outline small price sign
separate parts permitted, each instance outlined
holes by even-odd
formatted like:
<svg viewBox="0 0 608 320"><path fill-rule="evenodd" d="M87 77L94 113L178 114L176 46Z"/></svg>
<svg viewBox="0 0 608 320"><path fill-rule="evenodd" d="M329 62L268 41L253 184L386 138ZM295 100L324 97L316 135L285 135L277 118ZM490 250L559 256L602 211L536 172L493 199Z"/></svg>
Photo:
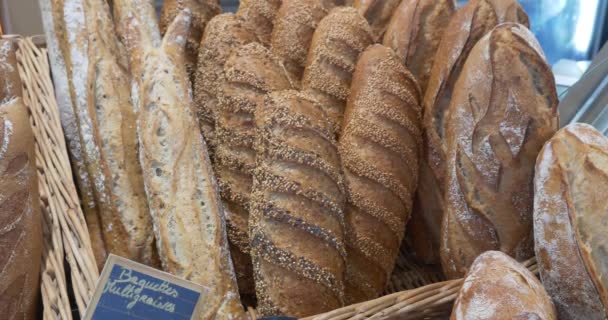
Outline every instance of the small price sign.
<svg viewBox="0 0 608 320"><path fill-rule="evenodd" d="M110 255L99 278L95 292L83 318L87 320L119 320L136 319L145 320L150 319L189 320L196 314L200 299L203 299L207 291L204 287L158 270L115 255Z"/></svg>

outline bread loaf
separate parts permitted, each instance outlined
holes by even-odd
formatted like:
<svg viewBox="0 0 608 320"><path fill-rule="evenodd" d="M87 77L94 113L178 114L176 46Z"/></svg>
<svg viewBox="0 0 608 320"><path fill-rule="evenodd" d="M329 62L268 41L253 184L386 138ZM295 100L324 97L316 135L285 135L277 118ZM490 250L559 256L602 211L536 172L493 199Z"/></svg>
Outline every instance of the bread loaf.
<svg viewBox="0 0 608 320"><path fill-rule="evenodd" d="M370 25L375 42L381 40L392 16L395 10L400 4L401 0L354 0L352 4L367 21Z"/></svg>
<svg viewBox="0 0 608 320"><path fill-rule="evenodd" d="M15 98L22 96L21 80L17 68L17 59L16 55L17 47L17 41L13 39L6 39L0 39L0 73L2 76L0 79L0 104L3 104Z"/></svg>
<svg viewBox="0 0 608 320"><path fill-rule="evenodd" d="M424 92L433 63L433 59L446 26L455 10L454 0L414 0L412 1L402 1L393 14L383 38L383 44L393 49L401 60L417 79L422 91Z"/></svg>
<svg viewBox="0 0 608 320"><path fill-rule="evenodd" d="M302 88L311 93L314 97L324 108L329 117L336 132L339 132L347 97L350 91L352 76L359 54L373 42L369 26L365 20L354 8L346 7L339 7L332 10L326 17L322 19L314 33L308 54L302 82Z"/></svg>
<svg viewBox="0 0 608 320"><path fill-rule="evenodd" d="M241 16L249 28L250 27L258 37L261 43L265 45L269 45L271 40L271 36L274 25L274 21L278 10L281 5L282 0L241 0L237 11L237 15Z"/></svg>
<svg viewBox="0 0 608 320"><path fill-rule="evenodd" d="M306 61L307 54L311 43L313 34L322 18L326 16L331 9L343 1L338 0L284 0L275 19L271 40L271 46L273 53L283 60L286 68L291 74L293 78L299 81L302 77Z"/></svg>
<svg viewBox="0 0 608 320"><path fill-rule="evenodd" d="M608 273L605 252L606 218L608 214L608 205L605 200L605 189L608 185L608 139L592 127L584 124L573 124L561 130L545 144L537 160L534 184L535 195L534 202L534 225L535 247L540 273L543 284L553 299L560 319L568 320L575 319L606 319L608 303L606 294L607 288L606 277Z"/></svg>
<svg viewBox="0 0 608 320"><path fill-rule="evenodd" d="M557 108L558 102L553 76L538 43L530 31L521 24L506 23L497 27L481 39L472 50L456 84L450 107L447 133L448 141L446 189L441 237L441 262L447 277L454 278L463 275L476 257L485 250L500 250L520 261L533 256L532 221L534 162L542 146L557 130L558 122Z"/></svg>
<svg viewBox="0 0 608 320"><path fill-rule="evenodd" d="M226 61L234 49L244 44L257 41L257 38L253 32L245 26L245 22L242 17L237 16L231 13L225 13L217 16L210 20L205 30L203 38L199 48L197 70L195 75L194 88L194 97L197 108L199 123L202 132L208 147L212 161L215 147L215 114L218 108L218 84L223 83L223 71Z"/></svg>
<svg viewBox="0 0 608 320"><path fill-rule="evenodd" d="M499 23L510 21L528 25L528 18L515 0L471 0L462 8L454 14L445 30L444 34L435 55L423 102L424 113L423 122L424 152L420 170L420 182L414 211L412 215L412 226L417 225L424 228L413 228L408 236L413 248L427 248L423 250L415 250L415 254L422 260L429 263L438 263L439 239L441 225L445 176L447 137L445 133L448 107L451 100L455 85L464 64L472 48L482 37Z"/></svg>
<svg viewBox="0 0 608 320"><path fill-rule="evenodd" d="M255 135L254 110L263 103L266 93L277 90L288 89L292 87L290 80L281 62L259 43L250 43L234 50L225 65L225 78L219 89L220 93L216 124L217 145L214 163L228 222L228 236L231 246L231 251L240 285L241 293L253 293L253 277L249 252L248 224L250 207L250 196L252 180L252 171L255 166L255 153L253 147L253 140Z"/></svg>
<svg viewBox="0 0 608 320"><path fill-rule="evenodd" d="M165 34L169 25L178 14L180 10L189 9L192 15L192 23L188 34L186 46L186 61L188 71L193 75L196 65L198 54L199 45L201 41L206 25L213 17L221 12L220 0L164 0L160 15L159 25L160 25L161 34Z"/></svg>
<svg viewBox="0 0 608 320"><path fill-rule="evenodd" d="M139 80L141 108L138 118L141 163L147 195L153 220L158 249L164 270L207 287L208 291L195 319L246 319L239 299L234 270L230 258L226 236L224 215L217 186L208 155L206 146L198 127L185 61L186 36L190 22L189 10L181 11L168 29L160 44L154 40L160 38L158 28L154 27L155 18L151 3L141 3L136 0L115 0L115 7L119 17L131 18L128 28L123 29L132 69L143 70L142 76Z"/></svg>
<svg viewBox="0 0 608 320"><path fill-rule="evenodd" d="M258 134L256 138L257 165L254 175L250 224L251 253L254 263L259 312L263 315L285 315L301 317L317 314L343 306L344 290L345 251L343 229L344 188L337 147L329 121L322 108L308 94L291 91L272 92L263 104L259 104L256 110L256 125Z"/></svg>
<svg viewBox="0 0 608 320"><path fill-rule="evenodd" d="M551 299L539 281L530 271L513 259L501 252L493 251L488 251L479 256L473 264L465 279L454 306L450 320L514 319L542 320L556 320L557 318Z"/></svg>
<svg viewBox="0 0 608 320"><path fill-rule="evenodd" d="M382 292L391 274L404 234L405 225L408 220L417 184L417 173L419 153L421 144L421 109L420 105L421 93L414 77L403 65L391 49L380 45L373 45L363 52L356 66L344 121L344 130L339 140L348 198L345 214L348 258L346 280L346 296L348 305L375 298Z"/></svg>
<svg viewBox="0 0 608 320"><path fill-rule="evenodd" d="M14 97L0 105L0 170L1 174L0 185L0 271L0 307L3 319L36 319L38 305L40 268L42 256L42 231L34 147L34 138L29 122L27 109L20 98ZM12 86L21 87L21 83L18 79ZM1 52L2 60L6 57L6 52ZM13 65L16 73L17 66Z"/></svg>

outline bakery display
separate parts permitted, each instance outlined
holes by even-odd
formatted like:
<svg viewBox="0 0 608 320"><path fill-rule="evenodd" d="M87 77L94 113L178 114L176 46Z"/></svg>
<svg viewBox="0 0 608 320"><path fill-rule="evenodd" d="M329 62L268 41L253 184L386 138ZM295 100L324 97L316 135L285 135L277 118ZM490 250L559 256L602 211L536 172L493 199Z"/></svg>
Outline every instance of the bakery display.
<svg viewBox="0 0 608 320"><path fill-rule="evenodd" d="M447 123L447 140L446 177L444 211L441 233L441 263L447 278L461 277L478 255L489 250L500 250L520 261L533 257L532 219L534 164L537 156L544 143L554 134L558 126L556 85L549 66L539 45L529 30L521 24L507 23L498 26L481 39L471 51L453 91Z"/></svg>
<svg viewBox="0 0 608 320"><path fill-rule="evenodd" d="M418 162L421 144L421 109L420 105L421 95L419 87L413 75L409 72L390 48L379 45L374 45L367 48L361 55L354 72L352 85L343 123L343 131L339 139L341 160L347 185L348 200L345 215L347 253L346 296L348 304L376 298L385 287L393 268L404 233L405 226L412 208L413 197L418 183Z"/></svg>
<svg viewBox="0 0 608 320"><path fill-rule="evenodd" d="M558 319L551 299L537 278L528 270L506 254L496 251L488 251L476 258L465 278L464 283L457 297L450 319L455 320L515 319L533 319L554 320Z"/></svg>
<svg viewBox="0 0 608 320"><path fill-rule="evenodd" d="M605 188L608 184L608 139L591 126L583 124L572 124L561 130L545 144L537 159L534 183L535 196L534 201L534 225L535 247L542 282L555 304L560 319L606 319L608 310L606 275L608 263L605 254L606 238L606 221L608 213L608 205L605 200Z"/></svg>

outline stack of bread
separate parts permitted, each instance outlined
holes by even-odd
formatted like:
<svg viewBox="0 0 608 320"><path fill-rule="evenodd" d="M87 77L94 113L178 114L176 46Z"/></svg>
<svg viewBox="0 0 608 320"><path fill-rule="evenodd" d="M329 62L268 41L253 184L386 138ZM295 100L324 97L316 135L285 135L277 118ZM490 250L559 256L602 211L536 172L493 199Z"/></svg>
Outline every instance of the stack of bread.
<svg viewBox="0 0 608 320"><path fill-rule="evenodd" d="M151 0L113 0L112 12L105 0L42 0L50 3L45 22L58 101L92 243L100 266L111 252L164 270L210 288L197 319L245 319L243 305L256 306L259 315L309 316L378 297L383 293L402 248L420 263L440 267L447 278L466 277L452 314L452 319L606 319L608 307L608 260L604 243L608 212L602 193L608 182L608 141L588 125L572 125L559 132L555 83L543 52L529 29L528 17L515 0L472 0L457 11L453 0L242 0L238 12L219 14L219 0L166 0L159 25ZM537 255L542 284L519 263Z"/></svg>

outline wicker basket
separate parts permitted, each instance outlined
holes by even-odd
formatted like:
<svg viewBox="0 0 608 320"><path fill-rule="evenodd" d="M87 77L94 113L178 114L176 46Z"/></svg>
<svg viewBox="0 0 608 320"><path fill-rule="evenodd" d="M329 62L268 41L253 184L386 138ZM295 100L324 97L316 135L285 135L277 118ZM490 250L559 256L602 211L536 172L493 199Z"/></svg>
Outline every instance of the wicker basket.
<svg viewBox="0 0 608 320"><path fill-rule="evenodd" d="M42 212L44 217L44 242L41 289L44 319L72 319L72 310L82 315L92 295L99 274L95 262L72 174L54 93L46 50L36 46L33 38L19 38L18 62L24 90L24 100L29 109L36 142L36 157L38 170ZM412 262L403 252L398 261L386 293L383 297L334 310L323 314L305 318L309 320L386 319L444 319L449 317L453 303L462 284L463 279L442 281L440 273L427 270ZM524 263L533 273L538 274L535 258ZM75 306L71 307L68 292L74 297ZM249 308L249 314L252 319L256 318L255 310Z"/></svg>

